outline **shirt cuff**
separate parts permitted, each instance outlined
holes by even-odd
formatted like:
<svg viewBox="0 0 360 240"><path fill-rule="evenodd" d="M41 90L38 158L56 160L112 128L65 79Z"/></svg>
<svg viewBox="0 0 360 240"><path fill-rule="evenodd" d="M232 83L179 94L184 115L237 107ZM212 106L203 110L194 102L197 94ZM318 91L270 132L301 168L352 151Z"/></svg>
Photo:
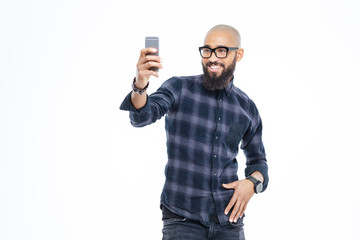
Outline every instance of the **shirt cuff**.
<svg viewBox="0 0 360 240"><path fill-rule="evenodd" d="M268 174L268 168L262 164L253 164L255 165L248 166L245 170L245 177L246 177L250 176L253 172L257 171L261 173L263 176L264 177L263 188L262 192L266 190L268 183L269 179Z"/></svg>
<svg viewBox="0 0 360 240"><path fill-rule="evenodd" d="M147 111L148 103L147 98L146 103L142 108L138 109L136 109L133 105L131 101L131 96L132 92L130 92L125 98L121 104L119 109L122 110L129 111L130 117L131 122L138 122L141 118L141 116L145 115L145 114ZM148 96L147 97L148 99Z"/></svg>

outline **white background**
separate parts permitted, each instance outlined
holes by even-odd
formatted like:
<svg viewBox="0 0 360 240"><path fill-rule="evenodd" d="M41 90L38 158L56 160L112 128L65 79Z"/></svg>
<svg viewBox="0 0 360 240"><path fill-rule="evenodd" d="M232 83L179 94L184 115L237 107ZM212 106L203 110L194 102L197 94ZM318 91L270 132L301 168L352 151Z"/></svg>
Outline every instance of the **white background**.
<svg viewBox="0 0 360 240"><path fill-rule="evenodd" d="M266 192L253 197L246 212L245 226L247 239L359 239L360 189L358 181L359 163L359 104L360 29L359 4L357 0L259 1L110 1L52 0L15 1L5 0L0 2L0 227L0 239L8 240L47 239L160 239L162 226L159 202L164 179L164 167L166 163L165 135L163 119L145 128L135 129L129 124L128 113L117 109L129 90L135 73L135 66L146 36L159 36L164 69L160 71L160 79L152 79L149 91L155 91L160 84L171 76L201 74L199 47L208 29L219 23L229 24L240 30L245 56L237 66L235 83L256 102L264 121L264 141L268 156L270 183ZM239 176L243 176L244 159L240 151L239 160Z"/></svg>

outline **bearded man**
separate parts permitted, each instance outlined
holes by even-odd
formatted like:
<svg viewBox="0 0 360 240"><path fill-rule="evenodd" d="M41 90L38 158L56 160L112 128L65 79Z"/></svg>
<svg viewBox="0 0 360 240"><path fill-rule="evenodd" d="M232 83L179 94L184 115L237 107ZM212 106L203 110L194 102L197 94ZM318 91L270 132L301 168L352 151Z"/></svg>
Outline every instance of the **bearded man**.
<svg viewBox="0 0 360 240"><path fill-rule="evenodd" d="M227 25L217 25L208 31L205 37L203 46L198 48L202 59L203 74L198 76L174 77L164 82L156 92L148 96L146 92L150 76L158 77L158 72L153 68L162 68L160 58L150 53L156 53L157 49L147 48L142 50L137 65L137 74L133 81L133 91L126 96L119 109L129 111L131 124L136 127L142 127L151 124L165 115L165 127L167 135L167 146L168 160L165 170L166 179L161 196L161 203L163 226L163 239L189 240L214 239L245 239L243 225L244 213L248 203L254 194L263 192L268 184L268 167L262 140L262 122L258 111L253 101L242 91L234 85L234 73L236 64L243 58L244 51L241 47L240 35L236 29ZM238 165L236 157L240 146L246 157L245 179L238 179ZM141 140L135 144L141 146Z"/></svg>

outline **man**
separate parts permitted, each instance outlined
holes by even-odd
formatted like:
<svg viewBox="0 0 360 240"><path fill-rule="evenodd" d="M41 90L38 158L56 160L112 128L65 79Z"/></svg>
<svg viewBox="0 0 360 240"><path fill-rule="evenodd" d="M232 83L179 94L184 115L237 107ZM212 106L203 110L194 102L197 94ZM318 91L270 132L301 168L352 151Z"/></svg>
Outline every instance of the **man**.
<svg viewBox="0 0 360 240"><path fill-rule="evenodd" d="M164 82L156 92L148 96L146 92L150 76L158 77L158 73L149 68L162 68L160 57L148 53L155 53L156 49L148 48L142 50L137 65L137 75L133 82L133 90L125 99L119 109L130 111L131 124L136 127L141 127L152 123L166 115L165 124L167 135L167 146L168 160L165 171L166 179L161 197L161 206L163 213L163 239L191 240L189 239L244 239L243 222L244 212L250 199L254 194L265 190L268 182L268 170L262 138L262 126L261 119L255 105L250 98L233 84L236 63L242 59L244 51L240 46L240 35L236 29L227 25L218 25L209 30L204 40L204 46L199 48L202 59L203 75L186 77L174 77ZM240 142L246 158L245 179L239 180L237 174L238 167L236 158Z"/></svg>

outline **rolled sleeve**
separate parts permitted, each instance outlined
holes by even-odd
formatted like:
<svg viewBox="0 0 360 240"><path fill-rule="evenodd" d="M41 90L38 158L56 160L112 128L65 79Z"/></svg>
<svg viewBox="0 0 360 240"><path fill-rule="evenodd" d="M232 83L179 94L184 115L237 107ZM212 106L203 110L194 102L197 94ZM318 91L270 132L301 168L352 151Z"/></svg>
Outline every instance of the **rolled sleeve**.
<svg viewBox="0 0 360 240"><path fill-rule="evenodd" d="M128 94L120 106L120 110L129 111L129 115L131 123L134 127L142 127L150 124L155 122L166 114L171 109L175 107L179 99L181 92L181 81L176 78L171 78L163 83L161 87L155 92L147 96L147 100L145 106L137 110L133 105L131 101L131 93Z"/></svg>
<svg viewBox="0 0 360 240"><path fill-rule="evenodd" d="M247 167L245 169L245 175L246 177L252 174L253 172L258 171L264 176L263 188L262 192L266 190L269 180L268 172L268 168L264 146L262 140L262 123L259 115L257 118L258 120L254 127L248 132L243 143L241 147L243 149L246 159L246 163Z"/></svg>
<svg viewBox="0 0 360 240"><path fill-rule="evenodd" d="M136 109L133 105L131 101L131 91L125 98L121 104L120 106L120 110L129 111L129 116L131 124L135 127L141 127L146 125L146 123L142 120L146 119L146 117L149 111L149 105L147 100L146 103L142 108L138 109Z"/></svg>

